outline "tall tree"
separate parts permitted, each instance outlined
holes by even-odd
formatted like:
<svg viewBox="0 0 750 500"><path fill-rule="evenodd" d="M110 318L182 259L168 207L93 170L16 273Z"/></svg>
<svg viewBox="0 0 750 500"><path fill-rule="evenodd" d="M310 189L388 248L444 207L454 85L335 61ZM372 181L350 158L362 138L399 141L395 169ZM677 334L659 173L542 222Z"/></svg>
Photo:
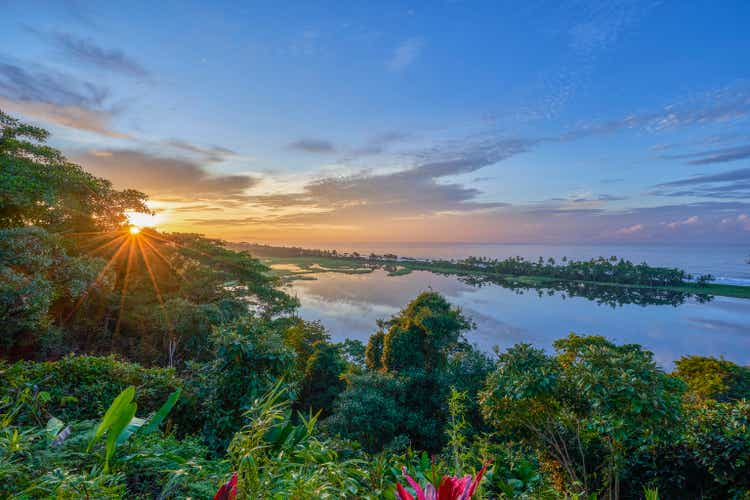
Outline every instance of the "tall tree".
<svg viewBox="0 0 750 500"><path fill-rule="evenodd" d="M83 170L80 166L68 161L60 151L45 144L49 136L49 131L22 122L0 111L0 198L0 227L35 225L54 231L76 232L114 229L125 223L125 211L149 212L144 194L134 190L119 191L113 188L111 182L94 176Z"/></svg>

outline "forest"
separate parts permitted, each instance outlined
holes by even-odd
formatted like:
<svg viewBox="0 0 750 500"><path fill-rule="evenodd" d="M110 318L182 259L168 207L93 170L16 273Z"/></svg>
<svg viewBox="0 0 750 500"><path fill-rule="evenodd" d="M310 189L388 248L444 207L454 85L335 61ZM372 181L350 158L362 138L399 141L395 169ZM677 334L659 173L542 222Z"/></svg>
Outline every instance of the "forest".
<svg viewBox="0 0 750 500"><path fill-rule="evenodd" d="M637 344L618 345L601 336L570 335L555 342L553 353L523 343L489 355L469 343L472 321L437 292L424 291L394 316L377 322L367 344L355 340L334 343L323 324L298 317L298 302L280 288L280 278L251 253L197 234L168 233L129 224L129 212L150 212L143 192L115 189L108 180L93 176L46 144L49 132L0 113L0 497L18 499L190 498L245 499L309 498L464 499L526 498L533 499L750 498L750 369L719 358L684 356L670 373L657 364L652 353ZM570 263L472 260L459 265L493 268L499 273L550 273L590 281L625 280L634 284L667 285L687 278L681 271L646 268L617 260Z"/></svg>

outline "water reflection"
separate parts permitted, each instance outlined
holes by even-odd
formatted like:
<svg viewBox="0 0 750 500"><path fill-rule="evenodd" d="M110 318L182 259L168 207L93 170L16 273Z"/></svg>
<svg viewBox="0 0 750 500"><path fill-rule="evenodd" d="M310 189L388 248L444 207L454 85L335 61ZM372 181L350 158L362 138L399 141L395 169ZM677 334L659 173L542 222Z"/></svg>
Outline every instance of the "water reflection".
<svg viewBox="0 0 750 500"><path fill-rule="evenodd" d="M539 291L522 287L503 287L486 281L479 286L452 276L443 276L427 272L414 272L409 275L390 277L380 269L370 274L354 275L329 273L316 275L316 281L295 281L290 286L290 292L298 296L302 305L300 313L304 318L321 320L335 339L354 338L366 341L376 328L376 320L387 318L396 313L420 292L431 289L442 293L476 322L477 328L467 335L470 341L487 350L496 345L502 349L521 341L549 349L553 341L572 332L604 335L618 342L635 342L643 345L654 352L658 361L668 369L674 360L685 354L722 356L739 363L750 364L750 301L720 297L706 303L694 297L663 297L659 303L678 306L653 305L653 296L648 301L637 295L623 295L622 290L596 290L600 300L591 300L593 291L554 289ZM601 307L600 303L616 307Z"/></svg>
<svg viewBox="0 0 750 500"><path fill-rule="evenodd" d="M570 297L582 297L595 302L600 305L606 305L616 307L628 304L634 304L643 306L652 305L667 305L678 306L690 299L694 299L699 302L707 302L713 299L711 295L661 289L629 287L566 281L547 281L531 284L511 278L495 277L459 277L460 280L474 286L495 285L513 290L520 295L526 292L535 293L539 296L560 294L561 298Z"/></svg>

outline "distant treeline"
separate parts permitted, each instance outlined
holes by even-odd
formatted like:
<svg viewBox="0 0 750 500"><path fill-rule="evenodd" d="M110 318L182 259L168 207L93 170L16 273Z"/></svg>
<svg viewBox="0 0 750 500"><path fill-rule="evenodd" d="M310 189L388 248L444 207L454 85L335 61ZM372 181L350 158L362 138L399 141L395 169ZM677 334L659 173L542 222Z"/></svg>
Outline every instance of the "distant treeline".
<svg viewBox="0 0 750 500"><path fill-rule="evenodd" d="M478 272L487 275L526 276L536 276L571 281L579 281L645 286L679 286L694 279L700 284L706 284L715 278L709 274L695 277L678 268L652 267L645 263L637 264L627 260L613 256L609 258L601 257L583 261L569 260L564 256L559 263L553 258L533 260L527 260L522 256L510 257L502 260L483 257L471 257L461 260L443 260L429 259L421 260L389 254L380 255L374 254L340 253L335 250L308 249L297 247L278 247L267 245L240 243L234 245L239 249L245 250L258 257L323 257L346 258L364 261L377 261L392 264L395 260L401 265L429 270L434 266L435 270L461 272Z"/></svg>
<svg viewBox="0 0 750 500"><path fill-rule="evenodd" d="M512 257L502 260L472 257L454 264L469 269L482 269L494 274L533 276L541 276L566 280L624 284L629 285L658 286L679 286L687 280L692 280L693 276L680 269L649 266L645 263L637 264L615 256L608 258L601 257L585 261L566 260L565 256L559 264L552 258L545 260L541 257L536 261L530 261L520 257ZM714 278L709 275L703 275L697 278L700 283L706 283Z"/></svg>
<svg viewBox="0 0 750 500"><path fill-rule="evenodd" d="M243 242L238 243L229 243L229 246L237 250L247 251L254 256L259 257L275 257L282 258L305 257L319 257L348 258L370 260L394 260L399 259L397 255L391 253L380 255L372 253L368 255L364 255L357 252L338 252L337 250L317 249L311 249L298 247L275 246Z"/></svg>

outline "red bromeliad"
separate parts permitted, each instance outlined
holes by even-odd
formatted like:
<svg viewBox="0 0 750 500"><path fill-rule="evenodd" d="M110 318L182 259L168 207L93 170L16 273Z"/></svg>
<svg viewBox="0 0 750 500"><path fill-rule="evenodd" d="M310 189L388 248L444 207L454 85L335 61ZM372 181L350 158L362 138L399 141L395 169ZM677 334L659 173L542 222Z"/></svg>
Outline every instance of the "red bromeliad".
<svg viewBox="0 0 750 500"><path fill-rule="evenodd" d="M226 483L222 485L215 495L213 500L235 500L237 493L237 473L235 472L232 476L230 480Z"/></svg>
<svg viewBox="0 0 750 500"><path fill-rule="evenodd" d="M406 473L406 467L403 468L403 474L409 484L415 491L417 496L417 500L470 500L481 480L486 469L492 462L487 460L473 481L471 475L467 475L461 478L453 476L443 476L437 491L433 485L428 483L423 490L416 481ZM414 500L414 497L399 483L397 483L397 495L400 500Z"/></svg>

